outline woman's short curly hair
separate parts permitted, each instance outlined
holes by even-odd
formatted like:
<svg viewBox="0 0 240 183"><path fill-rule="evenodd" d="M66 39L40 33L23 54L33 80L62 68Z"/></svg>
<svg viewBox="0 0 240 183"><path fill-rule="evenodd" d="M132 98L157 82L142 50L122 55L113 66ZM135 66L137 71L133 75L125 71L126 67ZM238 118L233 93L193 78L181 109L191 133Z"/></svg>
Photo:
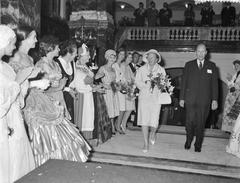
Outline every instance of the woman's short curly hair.
<svg viewBox="0 0 240 183"><path fill-rule="evenodd" d="M47 54L55 49L58 44L59 46L59 42L57 38L51 35L47 35L47 36L42 37L39 42L39 53L41 57L46 56Z"/></svg>
<svg viewBox="0 0 240 183"><path fill-rule="evenodd" d="M62 56L64 56L68 53L72 54L73 53L76 48L77 50L77 44L75 40L67 40L63 42L62 42L59 47L60 49L59 55L60 54Z"/></svg>

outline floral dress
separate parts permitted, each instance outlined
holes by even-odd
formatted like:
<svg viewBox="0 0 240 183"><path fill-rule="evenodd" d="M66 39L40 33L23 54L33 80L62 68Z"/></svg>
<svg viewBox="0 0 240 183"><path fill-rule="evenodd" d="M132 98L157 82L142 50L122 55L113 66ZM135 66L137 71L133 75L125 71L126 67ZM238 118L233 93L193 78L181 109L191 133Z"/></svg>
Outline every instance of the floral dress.
<svg viewBox="0 0 240 183"><path fill-rule="evenodd" d="M226 97L225 102L223 114L222 130L225 131L231 132L233 128L237 118L240 112L240 74L238 77L236 73L230 82L228 82L228 85L229 91ZM235 89L235 91L230 92L230 88L231 88L234 87Z"/></svg>

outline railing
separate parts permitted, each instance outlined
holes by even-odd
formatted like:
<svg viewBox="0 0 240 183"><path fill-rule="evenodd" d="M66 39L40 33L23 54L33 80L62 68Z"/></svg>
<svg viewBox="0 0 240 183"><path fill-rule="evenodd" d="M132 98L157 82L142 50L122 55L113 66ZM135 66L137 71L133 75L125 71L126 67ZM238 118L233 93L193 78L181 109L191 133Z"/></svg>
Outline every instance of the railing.
<svg viewBox="0 0 240 183"><path fill-rule="evenodd" d="M124 33L123 34L124 38L128 40L197 40L218 41L240 41L240 27L127 27ZM120 38L122 43L123 39L121 38Z"/></svg>

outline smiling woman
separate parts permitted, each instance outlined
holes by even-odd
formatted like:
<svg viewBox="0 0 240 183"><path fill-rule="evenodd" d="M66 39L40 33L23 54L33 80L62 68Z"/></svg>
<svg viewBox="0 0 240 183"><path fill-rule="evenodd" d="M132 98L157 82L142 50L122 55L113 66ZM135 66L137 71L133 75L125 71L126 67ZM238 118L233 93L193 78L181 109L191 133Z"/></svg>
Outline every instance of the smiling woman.
<svg viewBox="0 0 240 183"><path fill-rule="evenodd" d="M155 87L151 89L151 81L152 77L156 77L159 74L166 75L165 71L166 70L157 63L161 61L161 56L157 51L157 50L152 49L145 53L143 57L146 58L146 63L144 66L140 67L138 71L137 72L135 82L140 91L139 96L138 119L138 125L142 126L142 130L144 139L144 144L143 151L145 154L148 150L149 148L149 140L151 145L154 145L156 140L156 132L158 125L159 117L160 113L161 105L158 101L159 94L160 92L157 87ZM149 133L149 129L150 131L150 136Z"/></svg>
<svg viewBox="0 0 240 183"><path fill-rule="evenodd" d="M35 165L32 152L25 128L21 110L21 102L25 96L23 92L24 89L19 81L18 76L10 65L0 60L0 126L0 181L6 183L15 181L29 172L35 168ZM16 36L12 29L4 25L0 25L0 35L5 35L0 38L0 58L5 55L11 56L13 51L15 48ZM23 80L27 78L25 77Z"/></svg>

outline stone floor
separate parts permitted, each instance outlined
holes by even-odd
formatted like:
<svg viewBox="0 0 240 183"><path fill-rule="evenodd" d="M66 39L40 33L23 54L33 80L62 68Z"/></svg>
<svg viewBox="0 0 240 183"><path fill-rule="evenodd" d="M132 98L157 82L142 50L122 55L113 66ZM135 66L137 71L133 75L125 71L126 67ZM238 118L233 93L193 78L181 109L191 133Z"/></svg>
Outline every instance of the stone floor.
<svg viewBox="0 0 240 183"><path fill-rule="evenodd" d="M145 166L155 168L196 173L228 177L240 178L240 159L225 152L225 148L228 142L228 135L218 130L210 130L206 131L206 137L205 137L201 153L195 153L193 147L189 150L185 150L183 147L185 140L185 133L183 127L171 127L163 126L157 136L156 144L150 147L149 152L145 153L142 152L143 142L142 132L137 128L128 130L126 135L117 135L105 143L96 147L92 157L92 161L104 162L122 164L126 164L136 166Z"/></svg>

